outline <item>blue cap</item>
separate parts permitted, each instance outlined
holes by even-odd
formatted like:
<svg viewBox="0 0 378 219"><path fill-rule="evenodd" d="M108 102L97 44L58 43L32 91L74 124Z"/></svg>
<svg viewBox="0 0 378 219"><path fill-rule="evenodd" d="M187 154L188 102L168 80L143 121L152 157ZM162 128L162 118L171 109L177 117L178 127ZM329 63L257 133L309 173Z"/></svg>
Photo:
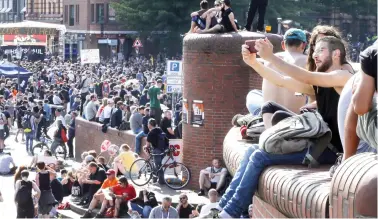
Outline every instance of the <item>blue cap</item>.
<svg viewBox="0 0 378 219"><path fill-rule="evenodd" d="M284 36L284 41L290 39L296 39L301 41L305 43L307 43L307 40L305 32L303 30L294 28L290 28L292 29L287 30Z"/></svg>

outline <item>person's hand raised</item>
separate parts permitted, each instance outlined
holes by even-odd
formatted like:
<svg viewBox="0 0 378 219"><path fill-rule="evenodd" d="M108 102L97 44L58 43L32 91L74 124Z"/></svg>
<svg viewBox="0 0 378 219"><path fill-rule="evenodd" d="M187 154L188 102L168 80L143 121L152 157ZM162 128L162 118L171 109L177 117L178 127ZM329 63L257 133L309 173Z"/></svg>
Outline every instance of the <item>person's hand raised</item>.
<svg viewBox="0 0 378 219"><path fill-rule="evenodd" d="M243 46L242 44L242 54L244 62L249 65L252 66L257 63L256 55L255 53L251 53L249 50L249 46L244 44Z"/></svg>
<svg viewBox="0 0 378 219"><path fill-rule="evenodd" d="M275 56L274 55L273 51L273 47L272 43L267 39L269 38L264 38L266 39L260 39L256 40L255 47L258 52L257 54L262 58L268 61L270 61L271 57Z"/></svg>

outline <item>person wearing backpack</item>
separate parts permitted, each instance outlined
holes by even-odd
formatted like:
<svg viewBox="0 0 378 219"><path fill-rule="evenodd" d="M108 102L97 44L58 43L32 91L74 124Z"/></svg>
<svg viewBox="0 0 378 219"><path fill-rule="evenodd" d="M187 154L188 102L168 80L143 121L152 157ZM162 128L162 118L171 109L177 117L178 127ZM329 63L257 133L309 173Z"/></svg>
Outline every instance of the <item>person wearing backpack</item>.
<svg viewBox="0 0 378 219"><path fill-rule="evenodd" d="M37 200L39 199L41 192L36 183L28 180L29 175L29 171L25 170L24 169L21 173L21 180L17 180L16 184L15 185L15 202L17 206L17 218L34 218L34 204L32 194L32 190L36 191L36 196Z"/></svg>
<svg viewBox="0 0 378 219"><path fill-rule="evenodd" d="M34 136L35 128L35 119L34 115L31 114L31 112L29 112L25 114L22 120L22 127L23 127L26 139L26 151L28 152L32 152Z"/></svg>
<svg viewBox="0 0 378 219"><path fill-rule="evenodd" d="M7 124L7 120L5 115L3 113L1 108L0 110L0 153L2 153L5 146L4 147L5 133L5 125Z"/></svg>
<svg viewBox="0 0 378 219"><path fill-rule="evenodd" d="M153 150L152 151L153 154L160 154L164 152L169 146L169 140L166 135L162 130L160 127L157 127L157 123L155 119L151 118L148 122L148 127L150 131L147 136L147 144L152 146ZM159 169L162 165L162 161L165 155L155 155L154 158L155 168ZM159 184L164 184L164 174L162 169L158 173L158 180L154 175L153 181L154 183L158 181L159 181Z"/></svg>

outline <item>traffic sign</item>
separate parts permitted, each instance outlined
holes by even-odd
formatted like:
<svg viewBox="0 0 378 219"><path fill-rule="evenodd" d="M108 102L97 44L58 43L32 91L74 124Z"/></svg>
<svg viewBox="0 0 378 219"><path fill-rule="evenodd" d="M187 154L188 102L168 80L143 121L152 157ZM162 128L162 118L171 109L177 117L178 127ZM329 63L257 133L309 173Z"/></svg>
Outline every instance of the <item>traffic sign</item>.
<svg viewBox="0 0 378 219"><path fill-rule="evenodd" d="M181 76L182 74L182 61L170 60L171 61L167 61L167 75L170 76Z"/></svg>
<svg viewBox="0 0 378 219"><path fill-rule="evenodd" d="M143 47L143 45L139 39L136 39L133 44L133 47L138 47L136 48Z"/></svg>
<svg viewBox="0 0 378 219"><path fill-rule="evenodd" d="M167 85L167 93L181 93L182 91L182 85Z"/></svg>
<svg viewBox="0 0 378 219"><path fill-rule="evenodd" d="M182 78L180 77L167 77L167 84L170 85L182 85Z"/></svg>

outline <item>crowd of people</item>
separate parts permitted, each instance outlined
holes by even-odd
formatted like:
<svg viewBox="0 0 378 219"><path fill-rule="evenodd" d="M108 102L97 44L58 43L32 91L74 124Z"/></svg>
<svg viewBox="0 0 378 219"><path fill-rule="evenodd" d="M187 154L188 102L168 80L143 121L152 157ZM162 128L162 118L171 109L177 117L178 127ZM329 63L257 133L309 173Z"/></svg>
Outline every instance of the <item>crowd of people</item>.
<svg viewBox="0 0 378 219"><path fill-rule="evenodd" d="M142 151L141 138L147 138L147 148L151 147L153 154L163 154L168 139L182 138L181 101L170 109L172 99L166 92L165 59L154 63L143 57L132 58L122 63L104 62L94 65L78 65L53 58L45 62L21 62L22 66L34 72L33 77L29 78L24 89L20 87L16 80L0 78L0 174L14 174L15 197L18 218L33 217L37 213L42 217L47 218L55 214L57 208L64 208L63 197L72 196L74 202L88 209L82 218L118 217L124 211L131 215L137 214L144 218L184 218L201 217L238 218L250 214L250 204L257 188L259 177L265 167L272 165L334 164L330 170L331 177L341 163L358 153L377 152L377 107L376 103L377 81L377 41L360 54L359 68L355 69L348 61L347 49L340 32L331 26L317 25L311 33L298 29L289 29L283 37L282 52L273 54L273 45L266 39L255 40L254 45L242 45L241 52L244 62L256 71L263 79L262 93L263 103L259 115L263 123L261 133L270 137L280 130L279 124L296 119L316 115L311 122L317 122L322 125L324 133L333 133L324 148L305 147L299 144L314 145L314 136L302 138L300 142L290 138L293 144L269 145L268 141L248 148L230 184L226 183L227 170L222 167L220 159L214 159L212 165L200 171L199 184L200 196L208 194L211 204L195 208L190 203L186 194L181 194L177 208L172 208L172 198L164 197L160 206L154 193L143 189L138 192L125 176ZM58 160L53 157L55 147L61 144L68 146L68 157L73 157L73 140L76 134L75 119L78 115L92 123L100 123L104 133L109 127L131 132L136 136L135 154L127 144L120 146L120 152L109 167L107 160L92 150L82 154L80 166L69 171L62 169L57 173ZM191 13L192 21L190 33L219 33L237 31L239 27L232 11L230 0L215 1L215 8L209 9L206 0L200 3L201 11ZM43 136L48 136L48 129L54 128L51 150L46 150L43 155L35 155L30 165L16 167L11 155L3 152L5 139L9 137L9 131L13 126L15 120L17 125L16 142L20 133L28 153L32 151L34 141ZM152 182L164 184L161 170ZM155 166L159 169L163 157L154 157ZM37 169L35 180L29 180L30 171ZM96 216L93 210L102 205ZM265 10L266 4L262 4L260 10Z"/></svg>

